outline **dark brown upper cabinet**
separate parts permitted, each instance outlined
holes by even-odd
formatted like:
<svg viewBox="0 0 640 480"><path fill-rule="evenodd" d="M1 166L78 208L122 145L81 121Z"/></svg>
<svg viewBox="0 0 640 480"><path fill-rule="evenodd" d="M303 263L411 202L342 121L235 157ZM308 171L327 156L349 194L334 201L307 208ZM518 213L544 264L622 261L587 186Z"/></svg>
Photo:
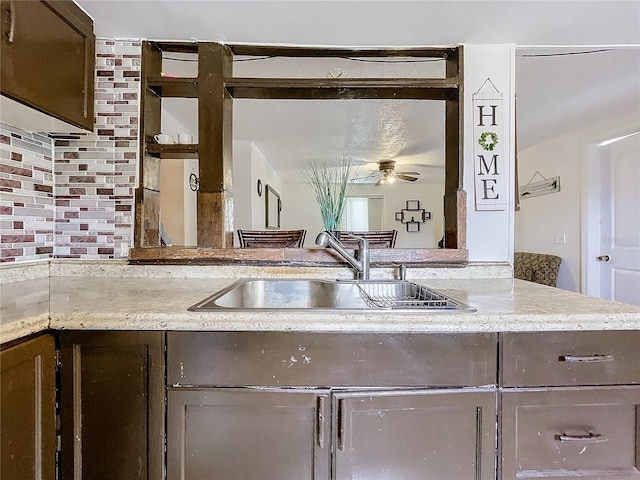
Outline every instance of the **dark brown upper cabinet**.
<svg viewBox="0 0 640 480"><path fill-rule="evenodd" d="M14 100L78 127L93 131L94 121L94 92L95 38L92 19L71 0L41 1L1 1L1 47L2 51L1 70L2 81L0 87L2 94Z"/></svg>

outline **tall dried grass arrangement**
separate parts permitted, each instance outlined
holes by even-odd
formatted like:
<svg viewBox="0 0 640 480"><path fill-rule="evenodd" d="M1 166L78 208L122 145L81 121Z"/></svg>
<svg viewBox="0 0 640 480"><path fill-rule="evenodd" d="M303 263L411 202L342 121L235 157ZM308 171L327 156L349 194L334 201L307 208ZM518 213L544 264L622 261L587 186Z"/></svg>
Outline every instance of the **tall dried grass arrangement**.
<svg viewBox="0 0 640 480"><path fill-rule="evenodd" d="M333 162L310 161L306 170L302 175L304 180L310 188L319 206L323 223L326 230L332 232L340 229L340 222L347 197L354 180L358 174L358 163L350 157L342 157Z"/></svg>

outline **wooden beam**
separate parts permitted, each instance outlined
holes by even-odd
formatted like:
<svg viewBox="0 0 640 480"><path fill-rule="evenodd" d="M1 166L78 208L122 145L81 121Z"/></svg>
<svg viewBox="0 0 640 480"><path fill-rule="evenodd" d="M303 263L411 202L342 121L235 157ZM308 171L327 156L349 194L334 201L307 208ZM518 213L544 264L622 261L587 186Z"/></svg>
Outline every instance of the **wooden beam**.
<svg viewBox="0 0 640 480"><path fill-rule="evenodd" d="M263 45L235 44L227 45L234 55L255 56L300 57L314 58L317 57L354 57L358 58L377 57L411 57L434 58L448 58L449 55L456 50L456 47L424 48L405 48L395 47L381 48L377 47L367 48L346 48L287 46L283 45L279 46Z"/></svg>
<svg viewBox="0 0 640 480"><path fill-rule="evenodd" d="M363 78L337 79L264 78L263 78L235 78L226 80L225 86L233 98L274 99L403 99L444 100L454 97L458 90L458 84L457 79L367 79Z"/></svg>
<svg viewBox="0 0 640 480"><path fill-rule="evenodd" d="M463 127L462 88L463 82L461 76L462 46L453 54L447 58L446 69L446 78L455 79L459 82L459 86L454 97L446 101L445 112L445 185L444 208L444 247L448 249L455 249L460 248L458 236L459 195L459 191L462 187L462 133Z"/></svg>
<svg viewBox="0 0 640 480"><path fill-rule="evenodd" d="M153 78L148 78L146 83L148 88L160 97L191 98L198 98L198 82L197 78L179 78L157 77L151 77Z"/></svg>
<svg viewBox="0 0 640 480"><path fill-rule="evenodd" d="M199 43L198 62L199 67L198 86L199 177L200 181L197 203L197 245L201 247L222 248L231 246L233 230L232 190L232 99L224 86L224 79L232 76L232 55L230 50L222 44L205 42Z"/></svg>
<svg viewBox="0 0 640 480"><path fill-rule="evenodd" d="M302 265L307 266L342 267L351 268L344 260L327 249L283 248L225 248L221 249L209 248L158 247L154 248L138 248L130 251L129 264L183 264L222 265L235 264L239 265L292 266ZM451 267L464 267L468 261L468 251L461 249L454 250L430 249L374 249L370 251L372 266L394 268L399 264L410 266Z"/></svg>

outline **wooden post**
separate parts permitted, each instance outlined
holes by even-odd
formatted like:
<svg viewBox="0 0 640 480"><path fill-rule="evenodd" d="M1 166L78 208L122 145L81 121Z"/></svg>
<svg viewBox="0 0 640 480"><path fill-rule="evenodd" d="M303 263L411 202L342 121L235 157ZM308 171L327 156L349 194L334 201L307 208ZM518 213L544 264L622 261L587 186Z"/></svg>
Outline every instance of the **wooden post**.
<svg viewBox="0 0 640 480"><path fill-rule="evenodd" d="M140 106L141 116L141 125L139 154L138 187L135 194L135 218L134 233L135 247L160 246L159 224L160 208L160 170L159 159L149 155L147 151L147 145L153 142L153 136L160 132L161 118L161 98L147 87L147 82L150 77L160 77L162 68L162 53L153 43L145 41L142 46L141 83Z"/></svg>
<svg viewBox="0 0 640 480"><path fill-rule="evenodd" d="M450 99L446 99L445 138L445 187L444 210L444 247L448 249L462 248L458 245L458 208L459 192L462 188L462 131L462 98L463 80L461 75L462 47L458 47L456 51L451 53L446 61L446 79L458 78L459 87Z"/></svg>
<svg viewBox="0 0 640 480"><path fill-rule="evenodd" d="M197 202L197 247L222 248L233 247L232 151L232 98L226 90L224 81L232 76L232 53L225 45L202 41L198 46L199 85L198 90L199 173L200 181Z"/></svg>

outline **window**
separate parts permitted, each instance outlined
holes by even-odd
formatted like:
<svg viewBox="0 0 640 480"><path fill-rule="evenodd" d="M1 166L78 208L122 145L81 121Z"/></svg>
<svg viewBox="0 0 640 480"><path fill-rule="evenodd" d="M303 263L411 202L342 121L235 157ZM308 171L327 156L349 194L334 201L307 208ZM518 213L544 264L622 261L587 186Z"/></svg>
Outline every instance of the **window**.
<svg viewBox="0 0 640 480"><path fill-rule="evenodd" d="M371 196L367 197L347 197L341 221L341 230L353 231L384 230L383 220L384 202L384 196Z"/></svg>

